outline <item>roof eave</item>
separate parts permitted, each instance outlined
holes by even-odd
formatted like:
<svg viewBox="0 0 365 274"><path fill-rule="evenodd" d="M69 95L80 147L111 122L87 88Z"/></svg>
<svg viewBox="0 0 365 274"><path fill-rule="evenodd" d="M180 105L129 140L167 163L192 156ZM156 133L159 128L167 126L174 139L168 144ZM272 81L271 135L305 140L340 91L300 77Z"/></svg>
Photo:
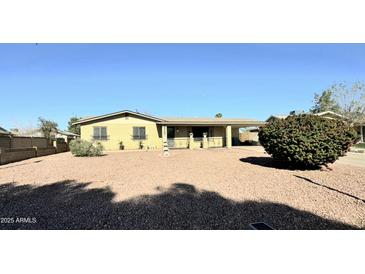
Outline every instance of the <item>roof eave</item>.
<svg viewBox="0 0 365 274"><path fill-rule="evenodd" d="M72 124L73 125L77 125L99 120L116 116L124 114L130 114L142 117L158 122L164 121L165 120L156 117L144 114L131 111L127 110L124 111L123 111L107 114L105 115L97 116L85 119L82 119Z"/></svg>

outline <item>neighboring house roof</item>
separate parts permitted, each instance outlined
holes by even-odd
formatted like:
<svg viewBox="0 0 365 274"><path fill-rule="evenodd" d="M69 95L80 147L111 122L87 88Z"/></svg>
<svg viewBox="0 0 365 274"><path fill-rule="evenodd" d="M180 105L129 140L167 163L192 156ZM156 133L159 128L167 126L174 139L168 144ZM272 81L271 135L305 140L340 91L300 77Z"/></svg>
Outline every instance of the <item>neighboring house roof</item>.
<svg viewBox="0 0 365 274"><path fill-rule="evenodd" d="M327 115L334 116L339 118L343 118L343 115L330 111L326 111L324 112L317 113L314 115L321 116L329 116Z"/></svg>
<svg viewBox="0 0 365 274"><path fill-rule="evenodd" d="M337 113L330 111L324 111L326 112L322 112L314 114L314 115L321 116L326 116L326 118L332 118L328 116L333 116L339 118L344 118L343 115L341 115ZM272 115L265 121L267 122L271 120L272 119L284 119L288 117L290 115Z"/></svg>
<svg viewBox="0 0 365 274"><path fill-rule="evenodd" d="M152 116L145 114L140 113L127 110L123 110L123 111L116 112L104 115L90 117L81 119L74 123L72 124L74 125L86 123L94 121L101 120L107 118L109 118L125 114L130 114L144 118L146 118L157 122L162 121L162 119Z"/></svg>
<svg viewBox="0 0 365 274"><path fill-rule="evenodd" d="M11 133L5 129L1 127L0 128L0 135L10 135Z"/></svg>
<svg viewBox="0 0 365 274"><path fill-rule="evenodd" d="M267 122L271 120L272 119L284 119L288 117L288 115L272 115L265 121Z"/></svg>
<svg viewBox="0 0 365 274"><path fill-rule="evenodd" d="M76 137L79 137L80 135L67 131L63 131L59 130L56 132L61 135Z"/></svg>
<svg viewBox="0 0 365 274"><path fill-rule="evenodd" d="M160 118L127 110L123 110L125 111L116 112L109 114L98 116L81 119L73 124L82 124L86 123L100 120L117 116L124 114L130 114L155 121L156 123L164 125L229 125L253 125L257 126L266 124L264 122L252 119L238 118Z"/></svg>

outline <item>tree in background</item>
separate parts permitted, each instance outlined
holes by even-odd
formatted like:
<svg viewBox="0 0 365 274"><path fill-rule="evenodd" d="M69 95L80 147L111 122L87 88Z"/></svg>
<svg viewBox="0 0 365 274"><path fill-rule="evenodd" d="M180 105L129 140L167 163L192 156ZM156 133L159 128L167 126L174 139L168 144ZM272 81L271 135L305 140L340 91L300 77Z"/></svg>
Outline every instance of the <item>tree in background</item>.
<svg viewBox="0 0 365 274"><path fill-rule="evenodd" d="M215 118L222 118L223 117L222 113L217 113L215 116Z"/></svg>
<svg viewBox="0 0 365 274"><path fill-rule="evenodd" d="M58 132L57 131L58 124L56 122L49 120L47 120L41 117L39 117L39 128L41 132L42 132L44 137L48 138L50 140L54 133Z"/></svg>
<svg viewBox="0 0 365 274"><path fill-rule="evenodd" d="M357 123L365 121L365 84L361 82L355 82L352 86L348 86L343 83L337 84L332 87L334 95L336 101L340 107L341 111L340 112L348 121L352 123Z"/></svg>
<svg viewBox="0 0 365 274"><path fill-rule="evenodd" d="M72 133L80 135L80 125L73 125L73 123L74 123L81 119L82 118L80 118L76 116L72 117L71 117L68 123L68 131L72 132Z"/></svg>
<svg viewBox="0 0 365 274"><path fill-rule="evenodd" d="M338 113L342 115L351 123L357 123L365 121L365 84L361 82L357 82L348 87L345 83L334 84L330 88L326 90L321 95L315 94L315 106L310 110L314 113L325 111L332 111Z"/></svg>
<svg viewBox="0 0 365 274"><path fill-rule="evenodd" d="M314 103L313 109L309 110L313 113L319 113L327 111L331 111L336 113L340 113L340 108L336 101L333 97L332 87L322 92L322 94L315 94Z"/></svg>

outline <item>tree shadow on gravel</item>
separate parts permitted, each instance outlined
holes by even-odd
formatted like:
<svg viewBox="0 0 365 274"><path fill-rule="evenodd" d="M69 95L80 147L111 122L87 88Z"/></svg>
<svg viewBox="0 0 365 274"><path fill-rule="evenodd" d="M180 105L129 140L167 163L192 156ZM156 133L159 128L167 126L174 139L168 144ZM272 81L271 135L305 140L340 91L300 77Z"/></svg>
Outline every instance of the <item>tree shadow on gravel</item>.
<svg viewBox="0 0 365 274"><path fill-rule="evenodd" d="M288 164L287 164L268 156L269 157L251 157L241 158L240 161L242 162L260 166L265 167L278 169L293 170L318 170L321 168L319 167L308 167L292 166Z"/></svg>
<svg viewBox="0 0 365 274"><path fill-rule="evenodd" d="M338 193L354 199L362 202L365 203L365 199L362 199L356 196L349 193L344 192L340 190L327 186L323 184L318 183L308 178L296 175L293 175L296 177L312 184L325 188Z"/></svg>
<svg viewBox="0 0 365 274"><path fill-rule="evenodd" d="M0 229L114 229L129 230L133 229L144 230L150 229L157 230L235 230L250 229L249 223L264 222L276 229L356 229L356 227L342 223L322 218L311 213L299 210L282 204L252 201L238 202L227 199L215 192L199 191L192 185L180 183L173 184L169 189L157 188L158 194L141 196L119 202L112 202L115 195L109 188L88 188L89 184L70 181L63 181L36 187L11 183L0 185ZM36 223L26 223L18 218L30 218L26 221L32 222L36 219Z"/></svg>

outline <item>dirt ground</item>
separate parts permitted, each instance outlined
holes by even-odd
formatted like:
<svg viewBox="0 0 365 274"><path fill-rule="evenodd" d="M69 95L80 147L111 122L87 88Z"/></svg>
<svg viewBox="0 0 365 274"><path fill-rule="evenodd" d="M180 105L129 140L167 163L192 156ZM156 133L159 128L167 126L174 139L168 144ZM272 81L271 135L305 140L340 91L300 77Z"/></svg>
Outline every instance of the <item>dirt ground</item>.
<svg viewBox="0 0 365 274"><path fill-rule="evenodd" d="M262 152L241 148L229 150L225 149L191 151L187 150L173 150L169 157L163 157L160 151L151 152L114 152L98 158L76 158L69 153L65 153L31 159L6 165L0 166L0 228L5 229L211 229L249 229L249 223L264 222L276 229L365 229L365 167L336 163L332 167L332 171L311 170L307 171L283 169Z"/></svg>

